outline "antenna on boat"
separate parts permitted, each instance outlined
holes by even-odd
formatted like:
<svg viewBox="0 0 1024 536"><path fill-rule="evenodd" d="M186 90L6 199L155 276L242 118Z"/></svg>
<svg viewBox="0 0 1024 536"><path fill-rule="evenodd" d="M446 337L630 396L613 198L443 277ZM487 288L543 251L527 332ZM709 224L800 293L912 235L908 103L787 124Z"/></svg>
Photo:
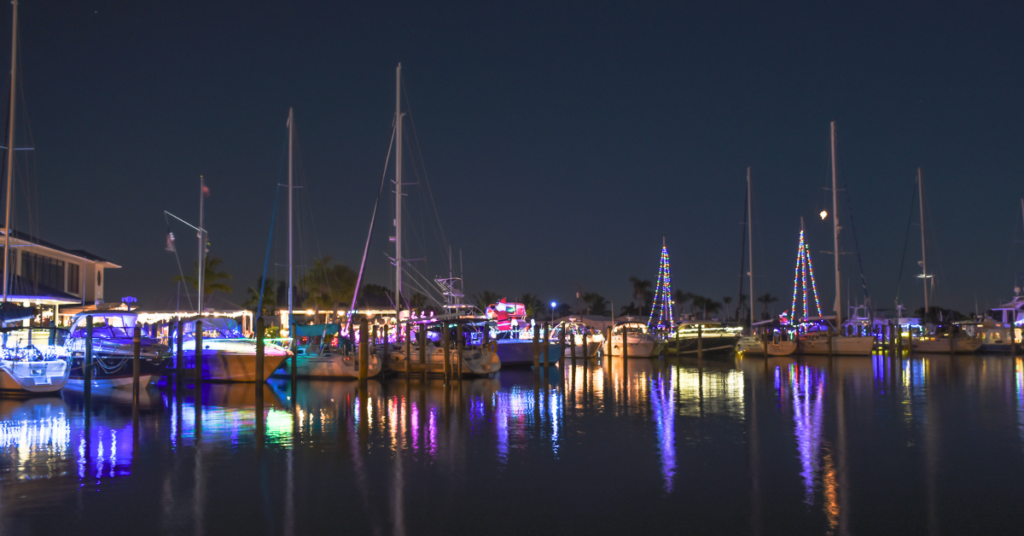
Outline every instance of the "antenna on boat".
<svg viewBox="0 0 1024 536"><path fill-rule="evenodd" d="M6 175L7 180L6 191L6 211L4 233L3 294L3 302L7 302L8 294L10 267L10 248L11 202L12 194L15 127L16 82L17 40L17 24L18 0L12 0L13 10L12 33L11 82L8 122L7 158ZM85 295L84 287L81 292Z"/></svg>

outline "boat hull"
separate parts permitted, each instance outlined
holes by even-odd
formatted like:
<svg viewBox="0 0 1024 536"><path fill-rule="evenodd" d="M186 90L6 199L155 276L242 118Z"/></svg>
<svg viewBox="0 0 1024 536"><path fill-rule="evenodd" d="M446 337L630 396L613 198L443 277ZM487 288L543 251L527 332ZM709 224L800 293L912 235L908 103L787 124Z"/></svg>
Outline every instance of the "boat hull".
<svg viewBox="0 0 1024 536"><path fill-rule="evenodd" d="M654 350L657 343L653 340L641 340L637 341L629 340L627 343L627 356L630 358L648 358L654 355ZM612 340L612 356L622 356L622 342L621 337Z"/></svg>
<svg viewBox="0 0 1024 536"><path fill-rule="evenodd" d="M731 356L735 350L739 338L734 336L726 337L706 337L702 339L700 351L703 357L726 356ZM693 357L697 357L698 351L698 341L693 338L682 338L678 340L670 339L661 341L656 350L655 354L675 355Z"/></svg>
<svg viewBox="0 0 1024 536"><path fill-rule="evenodd" d="M207 381L244 382L253 382L257 381L256 360L255 353L241 352L234 352L204 348L201 362L202 380ZM284 353L267 351L264 357L264 366L261 374L264 381L270 377L289 356ZM195 355L194 349L183 352L186 374L194 374L193 364ZM176 364L172 362L170 366L174 368Z"/></svg>
<svg viewBox="0 0 1024 536"><path fill-rule="evenodd" d="M532 340L518 339L502 339L497 341L496 349L498 358L503 366L532 366L534 362L533 345ZM547 358L547 363L551 364L559 361L559 345L550 346L549 344ZM538 361L544 365L544 344L538 343L540 354Z"/></svg>
<svg viewBox="0 0 1024 536"><path fill-rule="evenodd" d="M421 363L419 359L419 348L416 344L411 346L411 351L413 358L411 363L407 362L405 352L405 346L395 344L390 348L388 359L385 365L391 372L405 372L408 366L410 371L440 373L444 373L444 348L428 344L425 351L425 362ZM482 376L498 372L503 366L497 352L489 349L475 348L464 348L462 356L462 374ZM453 366L458 367L458 363L453 357L452 362ZM377 351L378 355L382 355L382 348Z"/></svg>
<svg viewBox="0 0 1024 536"><path fill-rule="evenodd" d="M834 336L831 343L831 350L827 337L816 337L812 339L802 339L798 341L797 353L808 355L838 355L867 356L871 354L876 340L872 337L856 337Z"/></svg>
<svg viewBox="0 0 1024 536"><path fill-rule="evenodd" d="M601 346L601 342L596 342L588 341L586 351L585 357L595 357L597 354ZM578 358L584 358L584 349L582 343L575 346L575 356ZM563 356L567 358L572 358L572 347L567 345L564 352Z"/></svg>
<svg viewBox="0 0 1024 536"><path fill-rule="evenodd" d="M311 355L298 355L296 364L297 376L301 378L320 379L359 378L359 359L358 355L343 356L339 354L328 354L323 356ZM380 374L382 367L382 359L375 355L371 355L368 362L367 377L374 377ZM286 361L285 366L273 374L277 377L290 375L290 361Z"/></svg>
<svg viewBox="0 0 1024 536"><path fill-rule="evenodd" d="M66 386L70 369L67 362L62 360L54 360L38 362L16 362L4 361L0 368L0 391L12 394L21 393L25 394L48 393L59 391Z"/></svg>
<svg viewBox="0 0 1024 536"><path fill-rule="evenodd" d="M973 338L954 338L951 345L949 338L940 338L937 340L912 340L912 351L916 353L927 353L948 354L952 353L961 354L972 354L977 352L982 346L981 340Z"/></svg>
<svg viewBox="0 0 1024 536"><path fill-rule="evenodd" d="M91 386L97 389L125 387L130 387L134 381L134 368L132 356L111 355L98 355L93 358L94 362ZM147 385L153 377L162 375L170 359L160 357L140 358L140 385ZM84 375L84 356L74 356L72 360L72 365L67 383L67 389L80 390L84 389L85 380Z"/></svg>
<svg viewBox="0 0 1024 536"><path fill-rule="evenodd" d="M741 338L736 347L737 352L741 352L745 355L750 356L765 356L765 347L767 347L767 355L775 357L782 356L787 356L796 352L798 346L797 341L792 340L788 341L768 341L766 346L760 339L752 337Z"/></svg>

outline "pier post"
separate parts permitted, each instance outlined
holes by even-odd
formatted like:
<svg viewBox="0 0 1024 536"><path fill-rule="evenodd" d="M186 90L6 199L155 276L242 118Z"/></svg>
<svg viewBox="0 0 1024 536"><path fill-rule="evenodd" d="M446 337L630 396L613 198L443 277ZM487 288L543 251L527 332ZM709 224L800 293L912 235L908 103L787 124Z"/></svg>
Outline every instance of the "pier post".
<svg viewBox="0 0 1024 536"><path fill-rule="evenodd" d="M768 330L766 329L762 334L762 346L764 358L767 360L769 356L768 351Z"/></svg>
<svg viewBox="0 0 1024 536"><path fill-rule="evenodd" d="M443 362L445 382L446 384L451 378L452 369L451 364L451 359L449 327L446 322L442 322L442 334L443 354L444 364Z"/></svg>
<svg viewBox="0 0 1024 536"><path fill-rule="evenodd" d="M134 328L133 339L133 405L137 406L139 401L140 387L141 359L141 332L142 328L137 323Z"/></svg>
<svg viewBox="0 0 1024 536"><path fill-rule="evenodd" d="M176 335L177 335L175 344L176 348L176 352L175 356L176 362L176 382L180 387L184 373L183 342L183 336L184 332L182 319L178 317L176 324Z"/></svg>
<svg viewBox="0 0 1024 536"><path fill-rule="evenodd" d="M203 335L202 320L197 320L195 324L195 336L194 379L194 384L198 394L202 381L203 349Z"/></svg>
<svg viewBox="0 0 1024 536"><path fill-rule="evenodd" d="M376 352L376 347L379 343L378 334L378 327L376 323L372 327L372 332L371 339L372 343L370 349L371 354Z"/></svg>
<svg viewBox="0 0 1024 536"><path fill-rule="evenodd" d="M405 372L407 383L408 384L412 358L411 353L411 338L412 334L410 330L411 328L411 324L408 320L406 323L405 336Z"/></svg>
<svg viewBox="0 0 1024 536"><path fill-rule="evenodd" d="M1016 332L1015 324L1017 313L1015 309L1014 311L1010 311L1009 319L1010 321L1010 331L1011 353L1011 357L1016 357L1017 353L1017 349Z"/></svg>
<svg viewBox="0 0 1024 536"><path fill-rule="evenodd" d="M543 364L545 368L550 366L550 326L546 321L544 324L544 345L543 349L544 357L544 362Z"/></svg>
<svg viewBox="0 0 1024 536"><path fill-rule="evenodd" d="M697 335L697 349L698 359L701 360L703 356L702 324L698 324Z"/></svg>
<svg viewBox="0 0 1024 536"><path fill-rule="evenodd" d="M539 332L540 326L534 323L533 328L533 342L532 346L533 352L533 363L535 371L539 373L539 356L540 352L539 341Z"/></svg>
<svg viewBox="0 0 1024 536"><path fill-rule="evenodd" d="M680 355L680 347L679 332L678 325L672 328L674 333L675 351L676 355Z"/></svg>
<svg viewBox="0 0 1024 536"><path fill-rule="evenodd" d="M607 350L605 358L606 363L610 365L611 361L613 345L612 340L612 327L609 326L605 331L606 339L606 348Z"/></svg>
<svg viewBox="0 0 1024 536"><path fill-rule="evenodd" d="M389 330L389 325L385 323L383 327L383 362L388 364L390 351Z"/></svg>
<svg viewBox="0 0 1024 536"><path fill-rule="evenodd" d="M626 366L626 361L628 357L628 336L625 327L622 331L622 354L624 370Z"/></svg>
<svg viewBox="0 0 1024 536"><path fill-rule="evenodd" d="M256 350L254 378L255 382L256 396L261 398L264 381L264 377L263 373L265 365L265 343L264 339L265 331L265 322L262 316L256 319L255 329L256 331Z"/></svg>
<svg viewBox="0 0 1024 536"><path fill-rule="evenodd" d="M576 364L576 354L575 333L573 332L569 343L570 345L570 350L571 364L574 371ZM564 344L563 346L563 350L561 354L564 360ZM565 331L563 328L563 341L564 343ZM585 348L584 351L585 354Z"/></svg>
<svg viewBox="0 0 1024 536"><path fill-rule="evenodd" d="M360 319L359 332L360 341L359 346L359 361L358 378L361 386L367 380L370 342L369 338L367 318L364 316Z"/></svg>
<svg viewBox="0 0 1024 536"><path fill-rule="evenodd" d="M827 332L828 353L830 360L833 356L833 331L830 325Z"/></svg>
<svg viewBox="0 0 1024 536"><path fill-rule="evenodd" d="M465 345L464 330L463 325L460 321L457 325L456 348L457 370L457 375L461 378L463 371L463 352ZM460 384L460 401L461 399L461 382Z"/></svg>
<svg viewBox="0 0 1024 536"><path fill-rule="evenodd" d="M93 334L93 317L89 314L86 318L86 330L85 353L83 361L83 392L87 401L90 400L93 374L92 352Z"/></svg>

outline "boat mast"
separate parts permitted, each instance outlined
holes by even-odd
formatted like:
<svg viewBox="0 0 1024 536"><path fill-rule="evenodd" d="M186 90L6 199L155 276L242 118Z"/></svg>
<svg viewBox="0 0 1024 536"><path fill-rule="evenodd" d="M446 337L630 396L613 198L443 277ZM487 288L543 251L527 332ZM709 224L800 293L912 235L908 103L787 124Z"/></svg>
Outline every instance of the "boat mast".
<svg viewBox="0 0 1024 536"><path fill-rule="evenodd" d="M17 46L17 24L18 0L12 0L13 10L12 35L11 80L9 111L9 126L7 142L7 158L6 175L7 179L6 192L6 210L4 234L3 291L3 302L7 302L10 270L10 244L11 206L13 175L14 141L15 129L15 105ZM86 295L83 287L82 294Z"/></svg>
<svg viewBox="0 0 1024 536"><path fill-rule="evenodd" d="M929 310L929 276L927 273L926 265L925 242L924 216L923 209L923 192L921 168L918 168L917 177L919 200L919 204L922 251L922 259L921 263L922 269L922 275L924 286L925 317Z"/></svg>
<svg viewBox="0 0 1024 536"><path fill-rule="evenodd" d="M394 297L395 301L396 313L401 310L402 282L402 153L402 115L400 110L401 64L399 63L396 69L396 103L395 122L396 126L395 197L395 261L396 273Z"/></svg>
<svg viewBox="0 0 1024 536"><path fill-rule="evenodd" d="M293 129L294 125L293 116L293 108L291 106L289 110L287 123L288 131L288 293L287 297L288 305L288 318L287 318L289 334L292 335L290 332L293 310Z"/></svg>
<svg viewBox="0 0 1024 536"><path fill-rule="evenodd" d="M204 208L205 186L204 176L200 176L199 230L198 234L199 240L198 263L197 267L198 295L198 314L201 316L204 309L203 294L205 263L205 245Z"/></svg>
<svg viewBox="0 0 1024 536"><path fill-rule="evenodd" d="M751 334L753 334L754 312L754 308L753 304L754 298L752 250L752 200L751 195L752 191L751 186L751 168L747 167L747 193L748 207L747 205L748 235L749 271L748 271L750 299L749 297L750 311L750 326Z"/></svg>
<svg viewBox="0 0 1024 536"><path fill-rule="evenodd" d="M835 144L835 121L830 122L831 140L832 187L834 246L835 266L836 296L834 304L834 310L836 314L836 324L837 330L842 325L840 263L839 236L840 227L838 222L837 205L836 149Z"/></svg>

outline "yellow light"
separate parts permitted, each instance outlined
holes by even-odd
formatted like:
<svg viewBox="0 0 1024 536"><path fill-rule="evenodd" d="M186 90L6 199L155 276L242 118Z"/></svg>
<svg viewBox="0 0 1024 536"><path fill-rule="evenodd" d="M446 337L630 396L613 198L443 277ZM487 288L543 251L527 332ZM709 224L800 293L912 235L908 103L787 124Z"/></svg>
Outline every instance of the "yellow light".
<svg viewBox="0 0 1024 536"><path fill-rule="evenodd" d="M822 210L819 215L820 215L821 219L824 220L827 218L828 214L826 210Z"/></svg>

